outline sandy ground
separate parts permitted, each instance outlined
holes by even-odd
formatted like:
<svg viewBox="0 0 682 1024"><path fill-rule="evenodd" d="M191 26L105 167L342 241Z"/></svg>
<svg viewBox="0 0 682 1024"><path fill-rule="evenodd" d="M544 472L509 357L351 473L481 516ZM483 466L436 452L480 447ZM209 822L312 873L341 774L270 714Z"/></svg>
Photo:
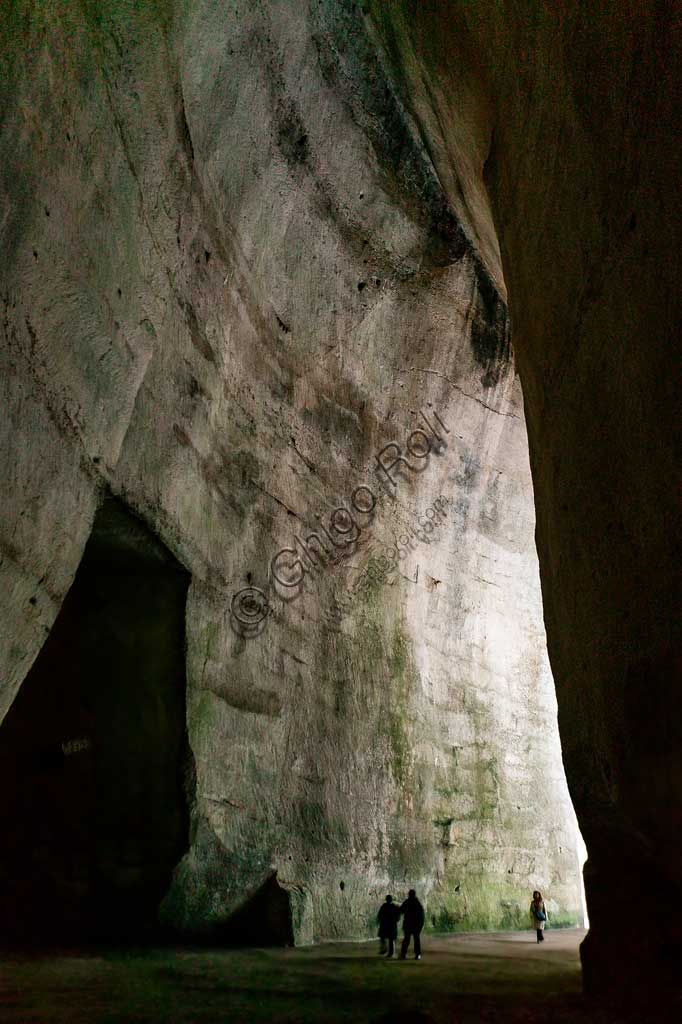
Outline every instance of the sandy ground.
<svg viewBox="0 0 682 1024"><path fill-rule="evenodd" d="M658 1008L652 1015L627 1003L619 1008L603 1006L582 997L578 947L585 932L581 930L548 931L545 943L538 947L532 932L487 933L425 937L423 960L387 961L378 956L378 943L335 943L300 949L203 950L190 948L61 953L37 956L3 955L0 976L0 1021L4 1024L115 1024L130 1022L137 1024L202 1024L210 1022L294 1022L302 1024L332 1022L375 1022L379 1024L486 1022L593 1021L606 1024L663 1020Z"/></svg>

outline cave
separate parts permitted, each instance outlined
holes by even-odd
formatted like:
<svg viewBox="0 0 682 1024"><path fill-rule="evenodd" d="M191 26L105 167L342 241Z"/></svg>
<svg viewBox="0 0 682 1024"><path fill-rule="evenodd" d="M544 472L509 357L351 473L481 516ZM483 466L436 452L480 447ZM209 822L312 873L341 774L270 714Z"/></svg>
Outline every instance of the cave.
<svg viewBox="0 0 682 1024"><path fill-rule="evenodd" d="M254 1020L317 1019L324 990L337 1021L378 1019L377 991L387 1010L434 1019L541 1019L546 991L557 1019L649 1019L648 994L663 993L655 1018L679 1008L682 770L680 635L679 369L682 136L682 13L677 2L357 0L47 4L20 0L0 13L1 460L4 504L0 525L0 759L3 775L0 881L9 909L6 946L71 944L86 957L94 994L103 986L96 944L118 942L122 958L190 1020L201 976L207 1011ZM422 974L368 975L381 901L416 889L425 909ZM156 1012L133 985L129 1005L106 1003L112 1018L151 1019ZM545 941L536 937L528 901L539 890L549 911ZM68 992L81 963L76 953L56 971ZM32 976L29 960L15 968L16 985Z"/></svg>
<svg viewBox="0 0 682 1024"><path fill-rule="evenodd" d="M119 502L108 496L99 508L78 570L52 629L0 729L1 769L16 784L3 790L0 814L3 841L0 862L5 894L4 945L74 945L96 942L146 942L159 935L157 908L169 885L174 867L188 846L188 801L191 770L186 732L184 658L184 610L189 577L167 549Z"/></svg>

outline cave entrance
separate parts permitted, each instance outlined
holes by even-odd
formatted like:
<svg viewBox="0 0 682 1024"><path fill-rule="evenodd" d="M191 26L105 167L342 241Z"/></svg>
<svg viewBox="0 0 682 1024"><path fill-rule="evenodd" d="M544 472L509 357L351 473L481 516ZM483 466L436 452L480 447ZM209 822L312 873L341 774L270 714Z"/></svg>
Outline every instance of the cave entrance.
<svg viewBox="0 0 682 1024"><path fill-rule="evenodd" d="M116 500L109 496L100 507L78 572L50 634L0 728L0 773L5 782L0 799L0 876L3 892L2 932L6 943L37 943L140 940L157 932L157 907L169 885L173 869L188 846L188 817L185 781L190 764L186 730L184 648L185 605L189 576L158 540Z"/></svg>

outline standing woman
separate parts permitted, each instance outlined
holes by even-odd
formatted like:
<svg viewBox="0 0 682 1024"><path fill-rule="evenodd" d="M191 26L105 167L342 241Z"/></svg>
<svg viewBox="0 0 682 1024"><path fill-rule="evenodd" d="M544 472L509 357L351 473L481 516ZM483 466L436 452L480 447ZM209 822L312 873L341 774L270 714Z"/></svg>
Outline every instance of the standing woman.
<svg viewBox="0 0 682 1024"><path fill-rule="evenodd" d="M393 958L395 940L397 939L397 925L400 915L400 910L393 902L393 896L387 895L384 903L380 908L377 917L379 928L378 934L380 939L380 946L379 955L386 955L386 944L388 941L388 949L387 958Z"/></svg>
<svg viewBox="0 0 682 1024"><path fill-rule="evenodd" d="M544 931L547 918L547 913L544 901L542 895L539 891L534 891L532 901L530 905L530 915L533 926L536 930L538 943L544 941Z"/></svg>

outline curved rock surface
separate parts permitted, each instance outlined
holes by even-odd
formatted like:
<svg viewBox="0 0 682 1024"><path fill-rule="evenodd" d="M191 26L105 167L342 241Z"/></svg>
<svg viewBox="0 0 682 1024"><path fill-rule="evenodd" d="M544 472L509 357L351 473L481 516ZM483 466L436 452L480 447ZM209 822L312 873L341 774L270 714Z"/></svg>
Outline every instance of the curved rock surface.
<svg viewBox="0 0 682 1024"><path fill-rule="evenodd" d="M562 769L535 551L531 453L545 617L569 781L590 854L586 877L592 929L583 951L588 984L617 984L623 970L664 973L680 941L674 914L650 937L641 928L653 897L672 904L679 889L680 780L675 561L679 518L671 493L679 429L676 382L679 282L679 25L673 6L619 4L596 16L590 4L384 3L226 5L202 2L131 7L17 4L3 14L2 136L3 364L8 511L2 522L3 702L7 710L53 624L77 571L101 498L109 490L137 514L191 574L186 614L188 733L196 767L190 843L162 906L163 920L190 933L219 933L246 899L286 902L270 930L279 939L366 935L386 887L421 889L433 928L474 928L525 924L528 890L547 889L559 922L580 915L573 816ZM334 557L288 590L272 582L271 559L324 527L335 535ZM425 415L446 444L421 460L415 453L391 486L375 465L378 452L401 454ZM243 636L229 611L235 592L252 585L267 591L272 611L257 636ZM373 511L331 521L362 485L377 499Z"/></svg>
<svg viewBox="0 0 682 1024"><path fill-rule="evenodd" d="M653 978L675 986L682 937L675 914L663 914L655 933L643 927L653 905L675 905L682 881L677 823L682 805L679 541L681 504L673 482L679 474L680 432L679 371L681 206L679 200L682 93L679 70L682 47L680 4L562 2L546 5L528 1L502 9L486 4L431 2L424 4L372 5L385 46L448 193L474 224L491 275L506 282L518 366L523 384L538 519L537 538L549 650L557 691L563 750L569 784L590 855L585 874L591 930L582 950L586 984L595 990ZM486 242L495 223L502 263Z"/></svg>

